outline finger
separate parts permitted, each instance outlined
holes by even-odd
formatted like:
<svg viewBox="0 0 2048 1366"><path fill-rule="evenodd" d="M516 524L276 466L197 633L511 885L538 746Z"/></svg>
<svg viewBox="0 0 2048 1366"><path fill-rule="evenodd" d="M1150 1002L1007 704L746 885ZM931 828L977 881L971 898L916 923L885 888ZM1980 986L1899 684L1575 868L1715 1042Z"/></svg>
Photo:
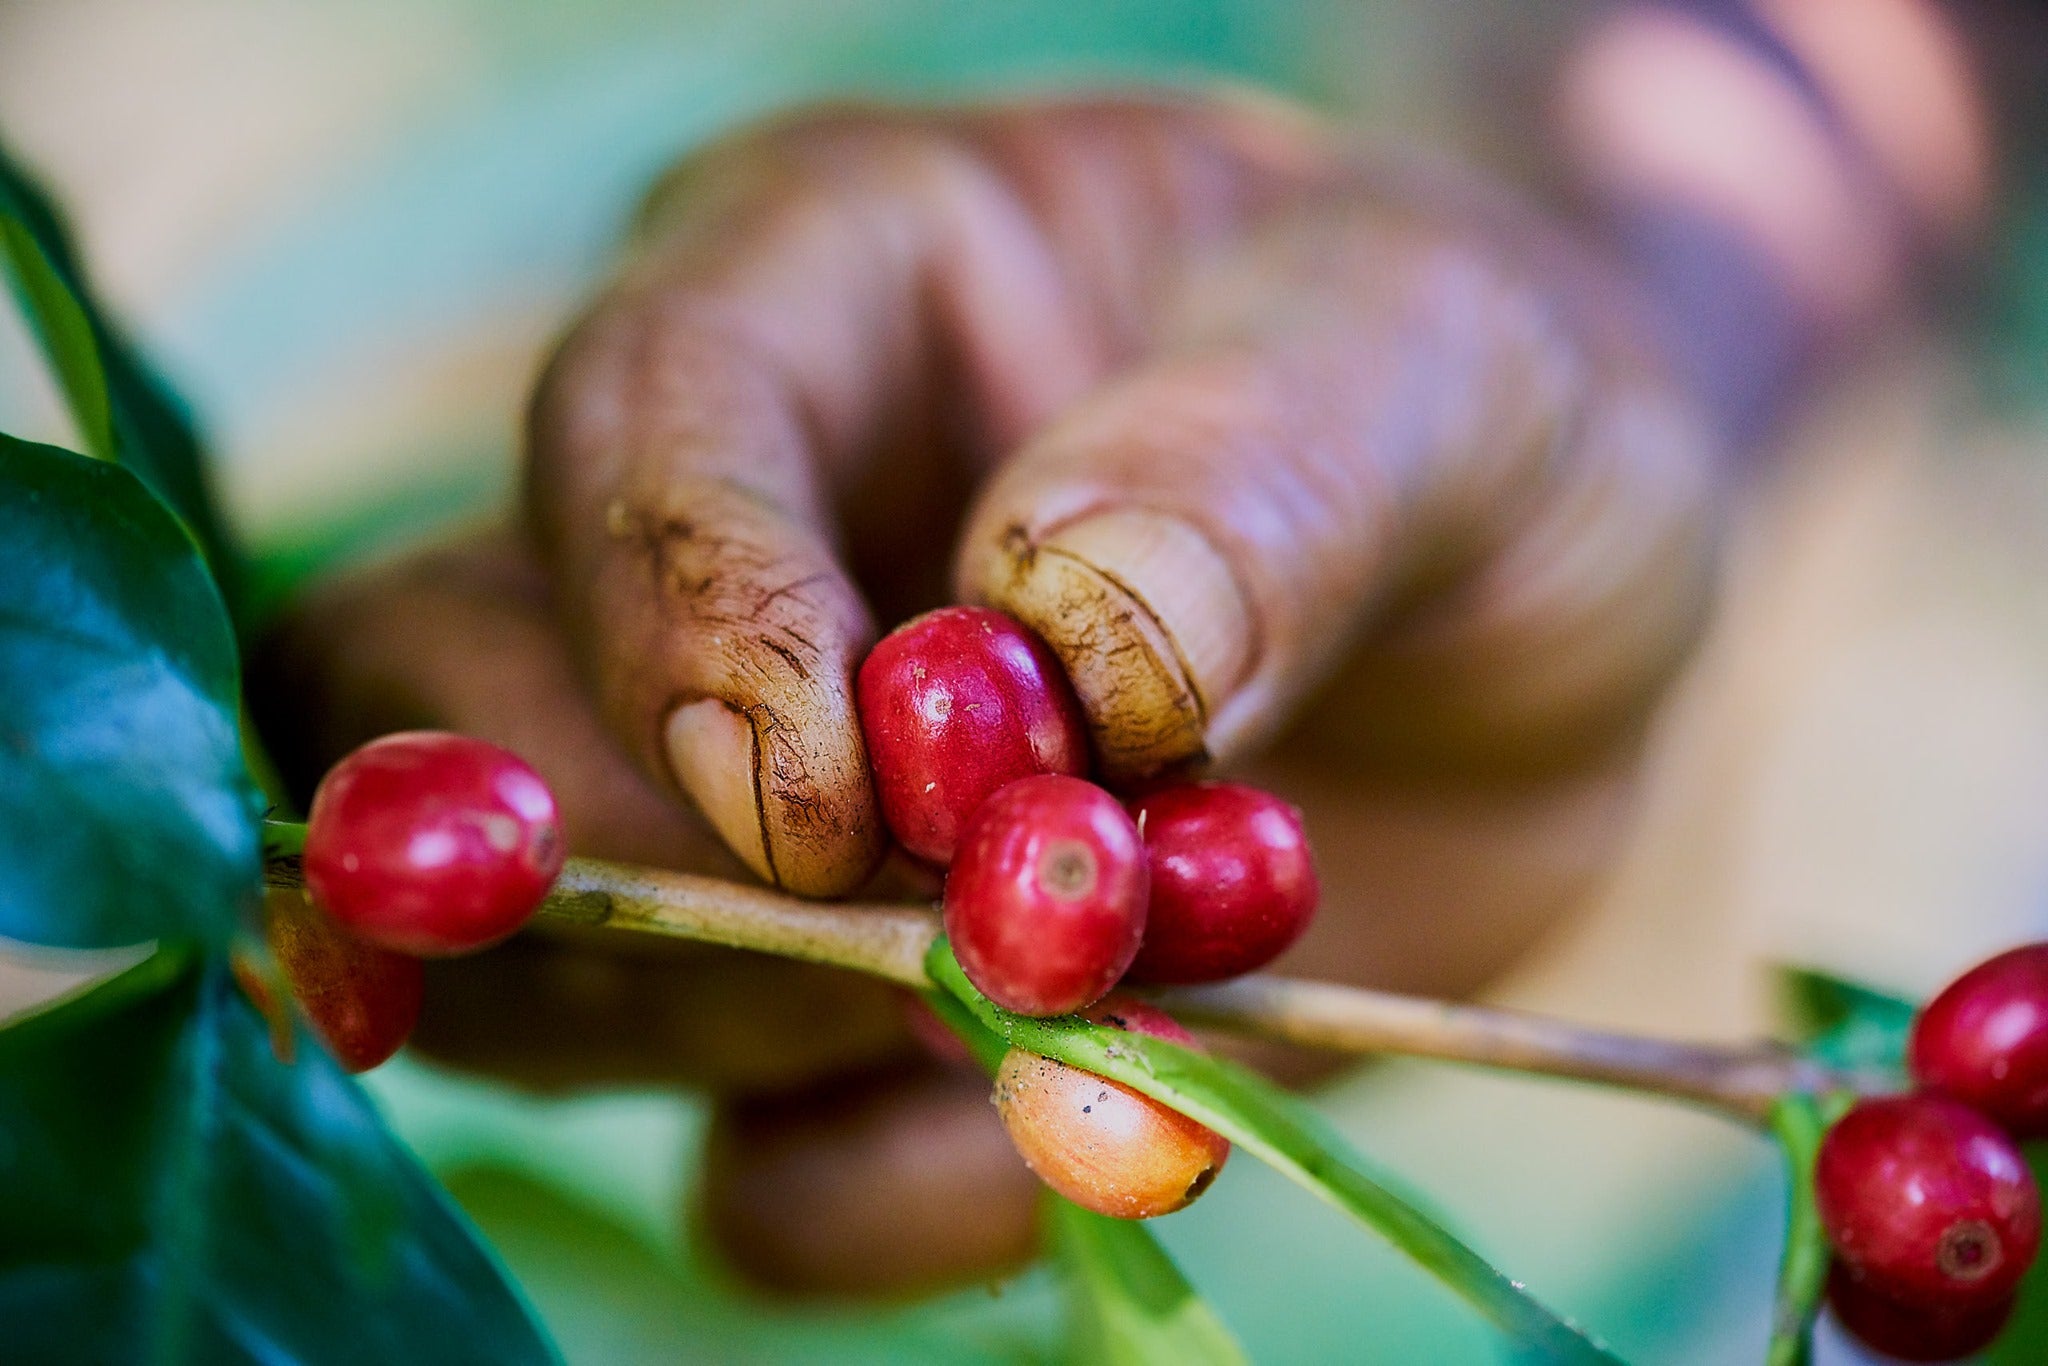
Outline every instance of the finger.
<svg viewBox="0 0 2048 1366"><path fill-rule="evenodd" d="M925 1069L852 1076L805 1091L725 1100L714 1116L695 1205L697 1217L734 1270L760 1289L788 1295L906 1297L1017 1270L1034 1255L1041 1187L1012 1148L990 1103L988 1079L972 1072Z"/></svg>
<svg viewBox="0 0 2048 1366"><path fill-rule="evenodd" d="M1224 138L1208 105L1167 101L1150 104L1094 102L951 117L829 110L755 132L693 160L656 197L639 255L560 352L537 394L531 425L530 505L578 648L610 725L647 769L685 790L734 850L762 875L802 893L845 892L871 867L881 836L848 680L873 628L835 553L833 505L916 414L960 413L962 455L1006 447L1093 384L1141 326L1137 315L1159 260L1223 232L1286 173L1256 138ZM903 541L936 539L926 526L905 528Z"/></svg>
<svg viewBox="0 0 2048 1366"><path fill-rule="evenodd" d="M268 630L252 661L251 701L274 756L303 800L333 760L371 738L405 728L444 728L483 738L517 752L547 780L561 808L568 845L575 853L729 876L743 871L698 819L643 777L604 731L576 676L549 611L546 581L525 545L501 527L469 534L322 584L297 601L289 614Z"/></svg>
<svg viewBox="0 0 2048 1366"><path fill-rule="evenodd" d="M1184 285L1157 354L1050 425L999 471L969 522L958 567L962 594L1012 611L1046 638L1073 676L1110 776L1132 778L1200 758L1229 759L1265 737L1357 646L1387 631L1386 667L1402 658L1408 681L1387 696L1430 709L1428 737L1482 755L1602 728L1613 708L1656 688L1696 632L1708 577L1707 445L1696 422L1580 271L1562 277L1530 247L1539 231L1476 232L1412 210L1397 196L1369 187L1270 229ZM1403 733L1411 714L1388 705L1381 723Z"/></svg>
<svg viewBox="0 0 2048 1366"><path fill-rule="evenodd" d="M890 988L856 974L752 954L658 941L620 945L614 932L605 939L522 935L483 955L429 963L425 1002L412 1045L440 1061L544 1091L610 1086L690 1086L714 1090L788 1088L906 1056L913 1044Z"/></svg>

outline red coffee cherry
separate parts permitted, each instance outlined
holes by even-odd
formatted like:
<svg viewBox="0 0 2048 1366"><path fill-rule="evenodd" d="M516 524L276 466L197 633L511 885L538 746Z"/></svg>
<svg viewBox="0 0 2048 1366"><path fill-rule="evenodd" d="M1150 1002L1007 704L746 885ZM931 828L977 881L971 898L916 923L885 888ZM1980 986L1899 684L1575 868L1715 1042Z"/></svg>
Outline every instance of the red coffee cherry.
<svg viewBox="0 0 2048 1366"><path fill-rule="evenodd" d="M857 702L884 819L900 844L915 856L942 865L952 860L964 823L989 795L1014 780L1040 774L1081 775L1088 766L1088 748L1079 705L1058 661L1039 640L1006 614L980 607L946 607L920 616L891 632L868 654L857 675Z"/></svg>
<svg viewBox="0 0 2048 1366"><path fill-rule="evenodd" d="M1950 1312L1993 1304L2011 1295L2036 1254L2040 1236L2040 1202L2034 1180L2015 1144L1986 1118L1956 1101L1925 1094L1860 1100L1825 1136L1818 1153L1815 1175L1817 1207L1824 1227L1839 1258L1863 1281L1887 1298L1909 1305Z"/></svg>
<svg viewBox="0 0 2048 1366"><path fill-rule="evenodd" d="M1968 1356L1991 1344L2012 1314L2014 1299L2010 1297L1982 1306L1973 1305L1959 1311L1941 1311L1900 1304L1883 1296L1838 1262L1831 1268L1827 1292L1828 1304L1841 1328L1872 1350L1898 1360L1910 1362L1945 1362Z"/></svg>
<svg viewBox="0 0 2048 1366"><path fill-rule="evenodd" d="M1211 1185L1230 1153L1228 1140L1158 1101L1098 1075L1015 1048L1006 1055L996 1077L995 1104L1014 1145L1039 1178L1068 1200L1103 1215L1129 1219L1148 1218L1182 1209ZM1193 1036L1163 1012L1140 1002L1112 995L1085 1013L1091 1021L1193 1047Z"/></svg>
<svg viewBox="0 0 2048 1366"><path fill-rule="evenodd" d="M1278 956L1304 932L1318 904L1319 886L1298 810L1275 796L1239 783L1207 782L1166 787L1134 799L1129 806L1145 844L1152 884L1144 940L1129 973L1133 981L1180 984L1221 981L1260 968Z"/></svg>
<svg viewBox="0 0 2048 1366"><path fill-rule="evenodd" d="M1026 1015L1047 1016L1073 1012L1100 998L1120 979L1137 952L1146 917L1147 873L1138 831L1120 804L1104 790L1071 776L1043 775L1012 783L987 800L968 822L944 892L944 924L955 954L970 980L997 1004Z"/></svg>
<svg viewBox="0 0 2048 1366"><path fill-rule="evenodd" d="M1924 1088L1946 1094L1981 1111L2019 1138L2048 1136L2048 944L2033 944L1999 954L1964 973L1929 1002L1914 1021L1909 1047L1909 1066L1914 1079Z"/></svg>
<svg viewBox="0 0 2048 1366"><path fill-rule="evenodd" d="M407 1039L419 1019L423 997L423 969L420 960L368 944L351 936L294 892L269 897L266 939L304 1015L340 1063L351 1072L365 1072L390 1058Z"/></svg>
<svg viewBox="0 0 2048 1366"><path fill-rule="evenodd" d="M354 751L331 770L315 792L302 862L307 884L318 904L353 934L378 945L420 957L470 953L512 934L533 914L561 867L565 857L555 799L538 774L514 754L474 738L439 732L408 732L383 737Z"/></svg>

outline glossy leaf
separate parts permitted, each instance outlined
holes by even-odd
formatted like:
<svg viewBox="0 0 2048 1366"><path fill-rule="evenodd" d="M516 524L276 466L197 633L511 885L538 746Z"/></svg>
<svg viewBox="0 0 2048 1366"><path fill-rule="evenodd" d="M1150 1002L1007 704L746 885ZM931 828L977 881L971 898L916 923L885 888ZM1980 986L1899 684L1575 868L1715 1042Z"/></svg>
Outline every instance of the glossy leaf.
<svg viewBox="0 0 2048 1366"><path fill-rule="evenodd" d="M109 947L183 935L224 942L259 886L259 803L238 747L236 651L218 592L183 529L127 468L0 436L0 794L0 936L56 947Z"/></svg>
<svg viewBox="0 0 2048 1366"><path fill-rule="evenodd" d="M8 1360L172 1363L408 1361L546 1363L555 1357L523 1303L441 1192L390 1135L360 1089L302 1032L292 1066L278 1061L265 1024L218 963L167 952L85 995L0 1032L0 1132L9 1138L0 1166L0 1321Z"/></svg>
<svg viewBox="0 0 2048 1366"><path fill-rule="evenodd" d="M1780 967L1777 976L1780 997L1795 1040L1814 1056L1840 1068L1902 1074L1907 1037L1916 1008L1911 1002L1872 987L1812 969Z"/></svg>
<svg viewBox="0 0 2048 1366"><path fill-rule="evenodd" d="M1242 1366L1248 1360L1238 1343L1142 1224L1107 1218L1056 1198L1047 1201L1053 1244L1080 1311L1078 1359L1107 1366Z"/></svg>
<svg viewBox="0 0 2048 1366"><path fill-rule="evenodd" d="M941 936L925 962L931 979L962 1001L986 1027L1017 1046L1111 1078L1163 1102L1205 1124L1381 1236L1508 1335L1528 1360L1616 1365L1616 1358L1545 1308L1442 1226L1365 1171L1365 1161L1308 1105L1244 1068L1155 1038L1093 1025L1074 1017L1035 1020L1000 1009L974 989Z"/></svg>
<svg viewBox="0 0 2048 1366"><path fill-rule="evenodd" d="M230 602L237 601L241 574L209 488L200 443L182 406L99 305L69 235L53 204L12 156L0 147L0 241L7 247L0 254L36 334L42 342L89 449L129 466L190 528Z"/></svg>

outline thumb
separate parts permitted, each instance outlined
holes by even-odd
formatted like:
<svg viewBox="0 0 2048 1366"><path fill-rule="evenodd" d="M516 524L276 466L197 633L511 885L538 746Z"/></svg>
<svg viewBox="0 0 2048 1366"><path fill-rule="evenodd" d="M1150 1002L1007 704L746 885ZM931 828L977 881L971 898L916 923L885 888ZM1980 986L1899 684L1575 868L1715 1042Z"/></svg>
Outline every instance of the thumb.
<svg viewBox="0 0 2048 1366"><path fill-rule="evenodd" d="M1443 692L1460 715L1428 715L1428 732L1482 748L1539 732L1580 732L1626 691L1654 690L1693 638L1706 585L1704 444L1683 410L1616 331L1577 338L1571 318L1484 251L1410 225L1389 231L1368 222L1319 240L1303 268L1264 269L1242 321L1172 347L1083 402L1021 448L989 483L968 526L957 571L962 595L1009 611L1044 637L1066 666L1086 709L1105 774L1126 781L1194 760L1228 760L1270 735L1355 646L1399 637L1439 606L1467 621L1430 624L1429 672L1453 691L1419 678L1415 650L1402 655L1404 693L1427 710Z"/></svg>

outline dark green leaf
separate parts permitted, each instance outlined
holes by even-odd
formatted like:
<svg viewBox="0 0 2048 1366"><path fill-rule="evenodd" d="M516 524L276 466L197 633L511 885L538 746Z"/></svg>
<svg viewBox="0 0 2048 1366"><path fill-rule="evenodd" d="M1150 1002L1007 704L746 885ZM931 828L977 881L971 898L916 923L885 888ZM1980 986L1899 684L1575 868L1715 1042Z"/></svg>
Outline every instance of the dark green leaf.
<svg viewBox="0 0 2048 1366"><path fill-rule="evenodd" d="M1106 1076L1162 1101L1220 1133L1381 1236L1506 1333L1531 1359L1615 1366L1617 1359L1538 1303L1440 1225L1364 1171L1365 1163L1312 1108L1242 1067L1153 1038L1093 1025L1076 1018L1034 1019L1002 1010L973 989L941 936L925 963L932 979L967 1005L982 1024L1015 1046Z"/></svg>
<svg viewBox="0 0 2048 1366"><path fill-rule="evenodd" d="M164 953L92 992L0 1032L0 1312L8 1360L138 1363L325 1362L531 1363L555 1359L524 1305L442 1194L390 1136L358 1087L303 1033L292 1066L277 1060L264 1020L243 1000L220 962Z"/></svg>
<svg viewBox="0 0 2048 1366"><path fill-rule="evenodd" d="M1818 1058L1840 1068L1898 1073L1902 1070L1906 1041L1916 1007L1910 1002L1875 988L1812 969L1781 967L1776 971L1780 995L1795 1040Z"/></svg>
<svg viewBox="0 0 2048 1366"><path fill-rule="evenodd" d="M1139 1223L1102 1217L1056 1197L1048 1201L1048 1217L1056 1253L1076 1296L1081 1332L1078 1359L1107 1366L1242 1366L1247 1360L1240 1345L1183 1276L1152 1235Z"/></svg>
<svg viewBox="0 0 2048 1366"><path fill-rule="evenodd" d="M218 593L181 526L126 468L0 436L0 758L0 936L51 946L108 947L188 934L223 942L259 886L258 799L247 775L237 739L237 655Z"/></svg>
<svg viewBox="0 0 2048 1366"><path fill-rule="evenodd" d="M57 373L84 439L95 455L111 455L136 471L146 485L178 513L198 540L230 603L238 601L241 574L209 488L201 447L183 407L101 308L55 206L4 148L0 146L0 222L10 229L0 233L0 263L7 267L17 294ZM33 243L34 252L22 250L22 239Z"/></svg>

